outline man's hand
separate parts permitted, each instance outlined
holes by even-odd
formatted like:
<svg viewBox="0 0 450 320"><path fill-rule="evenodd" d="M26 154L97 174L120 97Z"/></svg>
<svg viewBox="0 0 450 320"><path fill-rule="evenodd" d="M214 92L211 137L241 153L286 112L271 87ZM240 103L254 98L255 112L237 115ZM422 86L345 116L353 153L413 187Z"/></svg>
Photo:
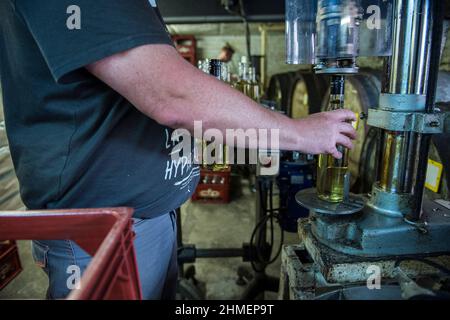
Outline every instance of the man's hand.
<svg viewBox="0 0 450 320"><path fill-rule="evenodd" d="M339 159L343 156L336 147L336 145L341 145L350 149L354 148L352 142L356 137L356 131L349 122L357 120L354 113L348 110L338 110L334 111L314 114L305 119L297 120L299 123L300 136L302 137L301 147L300 151L311 154L330 154Z"/></svg>

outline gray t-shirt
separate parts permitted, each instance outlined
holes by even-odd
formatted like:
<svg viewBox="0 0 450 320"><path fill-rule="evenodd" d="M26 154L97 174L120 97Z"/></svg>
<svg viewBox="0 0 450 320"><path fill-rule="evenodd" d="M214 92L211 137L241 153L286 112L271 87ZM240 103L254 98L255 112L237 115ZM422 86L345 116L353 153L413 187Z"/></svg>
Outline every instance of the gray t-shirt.
<svg viewBox="0 0 450 320"><path fill-rule="evenodd" d="M126 206L136 208L135 217L145 218L160 215L177 208L189 198L198 183L199 168L182 158L174 162L170 156L173 147L178 142L171 139L172 130L159 124L141 113L123 97L88 72L83 67L108 56L145 44L172 44L163 22L153 1L143 0L1 0L0 5L0 70L7 130L12 156L21 187L21 195L26 206L31 209L46 209Z"/></svg>

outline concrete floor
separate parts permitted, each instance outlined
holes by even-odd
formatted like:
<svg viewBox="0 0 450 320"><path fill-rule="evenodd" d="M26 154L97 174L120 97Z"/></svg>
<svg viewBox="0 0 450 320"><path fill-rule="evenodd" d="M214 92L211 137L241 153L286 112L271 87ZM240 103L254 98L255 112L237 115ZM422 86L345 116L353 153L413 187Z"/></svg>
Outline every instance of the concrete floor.
<svg viewBox="0 0 450 320"><path fill-rule="evenodd" d="M48 279L43 271L39 267L35 265L31 253L31 245L30 241L18 241L18 248L23 270L10 284L0 291L0 299L45 299L46 291L48 284Z"/></svg>
<svg viewBox="0 0 450 320"><path fill-rule="evenodd" d="M255 194L251 192L248 183L244 180L243 186L235 185L231 204L225 205L212 205L193 203L189 202L182 207L182 217L183 239L185 244L196 244L197 248L228 247L241 247L243 242L249 242L254 223L255 207ZM197 280L206 285L206 299L239 299L247 286L238 286L236 283L238 266L246 266L251 271L250 263L243 263L241 258L224 258L220 259L199 259L195 264ZM48 281L44 273L34 263L32 259L29 241L20 241L19 246L20 256L24 271L5 288L0 291L0 299L44 299ZM268 268L268 274L278 277L280 270L280 258ZM298 242L296 234L285 234L285 243L294 243ZM275 299L277 294L267 293L266 299ZM276 228L276 240L280 236L278 228Z"/></svg>

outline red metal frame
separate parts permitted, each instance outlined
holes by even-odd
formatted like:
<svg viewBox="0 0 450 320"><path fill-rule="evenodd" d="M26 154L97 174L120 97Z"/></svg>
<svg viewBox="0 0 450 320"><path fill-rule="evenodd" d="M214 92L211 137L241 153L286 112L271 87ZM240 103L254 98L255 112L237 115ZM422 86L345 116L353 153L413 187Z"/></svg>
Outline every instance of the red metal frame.
<svg viewBox="0 0 450 320"><path fill-rule="evenodd" d="M133 210L129 208L106 208L102 209L87 209L13 212L0 212L0 239L17 240L45 240L62 239L71 240L75 242L93 257L81 280L81 290L73 290L68 299L73 300L120 300L124 299L137 300L142 299L135 252L133 243L134 235L132 228L132 219Z"/></svg>

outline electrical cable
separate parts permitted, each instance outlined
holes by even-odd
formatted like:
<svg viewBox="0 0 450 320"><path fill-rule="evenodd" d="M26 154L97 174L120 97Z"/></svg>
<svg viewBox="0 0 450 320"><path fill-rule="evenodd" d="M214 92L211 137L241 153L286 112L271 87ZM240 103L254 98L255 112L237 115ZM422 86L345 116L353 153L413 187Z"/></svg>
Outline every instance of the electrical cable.
<svg viewBox="0 0 450 320"><path fill-rule="evenodd" d="M236 12L230 9L231 8L227 5L224 6L225 10L232 15L239 16L242 20L244 24L246 39L246 43L247 55L250 60L251 60L251 34L250 27L245 8L245 5L244 0L239 0L239 12Z"/></svg>
<svg viewBox="0 0 450 320"><path fill-rule="evenodd" d="M266 267L276 261L281 253L284 240L284 231L281 226L279 219L279 213L280 209L273 209L273 183L269 183L269 196L271 197L269 200L269 209L266 208L266 202L267 198L266 189L262 182L260 180L259 185L259 192L261 209L265 214L263 218L257 223L252 233L250 241L250 248L255 248L257 262L263 266L259 269L258 267L253 259L251 259L251 263L252 269L256 272L263 272ZM267 226L267 222L272 220L271 227L271 242L269 245L269 258L268 260L264 258L264 254L260 249L264 247L262 242L264 240L261 234ZM274 230L273 219L276 219L280 227L281 233L280 240L280 244L278 249L274 257L270 259L274 244ZM258 234L259 231L258 243L254 245L256 235Z"/></svg>
<svg viewBox="0 0 450 320"><path fill-rule="evenodd" d="M272 213L273 211L273 183L271 180L270 184L269 193L269 209ZM270 219L270 222L271 238L270 244L271 252L274 244L274 227L273 214Z"/></svg>
<svg viewBox="0 0 450 320"><path fill-rule="evenodd" d="M284 239L284 230L283 230L280 225L281 234L280 239L280 244L276 254L275 255L272 259L273 260L268 261L267 265L269 265L273 263L277 260L281 253L283 247Z"/></svg>
<svg viewBox="0 0 450 320"><path fill-rule="evenodd" d="M275 255L272 259L267 262L267 265L269 265L276 261L281 252L284 240L284 231L279 220L279 211L276 217L281 233L280 244L276 254ZM270 208L271 212L273 212L273 182L271 182L269 192L269 200ZM273 215L272 213L271 221L271 248L270 252L272 253L272 251L274 244L274 232L273 219Z"/></svg>
<svg viewBox="0 0 450 320"><path fill-rule="evenodd" d="M360 192L364 192L365 187L371 188L371 186L368 186L371 178L368 176L368 172L370 172L369 167L371 163L371 155L373 154L373 150L377 147L378 139L378 130L375 128L370 128L365 141L363 145L363 149L361 158L359 166L359 172L361 172L363 177L362 182L360 188Z"/></svg>
<svg viewBox="0 0 450 320"><path fill-rule="evenodd" d="M260 181L259 182L259 187L260 203L261 209L264 214L264 216L260 221L255 228L255 236L258 231L262 226L266 227L266 223L269 218L274 213L267 215L267 209L266 205L267 197L265 185ZM257 239L257 243L255 247L258 260L259 261L264 261L263 253L262 253L260 249L264 247L265 241L266 240L262 233L263 229L262 228L260 232L258 235Z"/></svg>
<svg viewBox="0 0 450 320"><path fill-rule="evenodd" d="M252 234L250 242L250 246L251 248L255 247L258 260L256 261L264 266L260 269L256 266L255 261L251 260L251 263L252 267L255 272L262 272L266 266L271 264L275 262L277 260L281 253L284 240L284 231L281 227L281 224L280 227L281 233L280 240L280 244L278 249L276 253L272 259L268 260L264 259L261 254L260 249L258 246L254 246L254 239L256 235L256 234L261 227L266 225L267 221L270 217L273 217L278 218L273 215L269 215L265 217L256 225L256 226L253 231Z"/></svg>

